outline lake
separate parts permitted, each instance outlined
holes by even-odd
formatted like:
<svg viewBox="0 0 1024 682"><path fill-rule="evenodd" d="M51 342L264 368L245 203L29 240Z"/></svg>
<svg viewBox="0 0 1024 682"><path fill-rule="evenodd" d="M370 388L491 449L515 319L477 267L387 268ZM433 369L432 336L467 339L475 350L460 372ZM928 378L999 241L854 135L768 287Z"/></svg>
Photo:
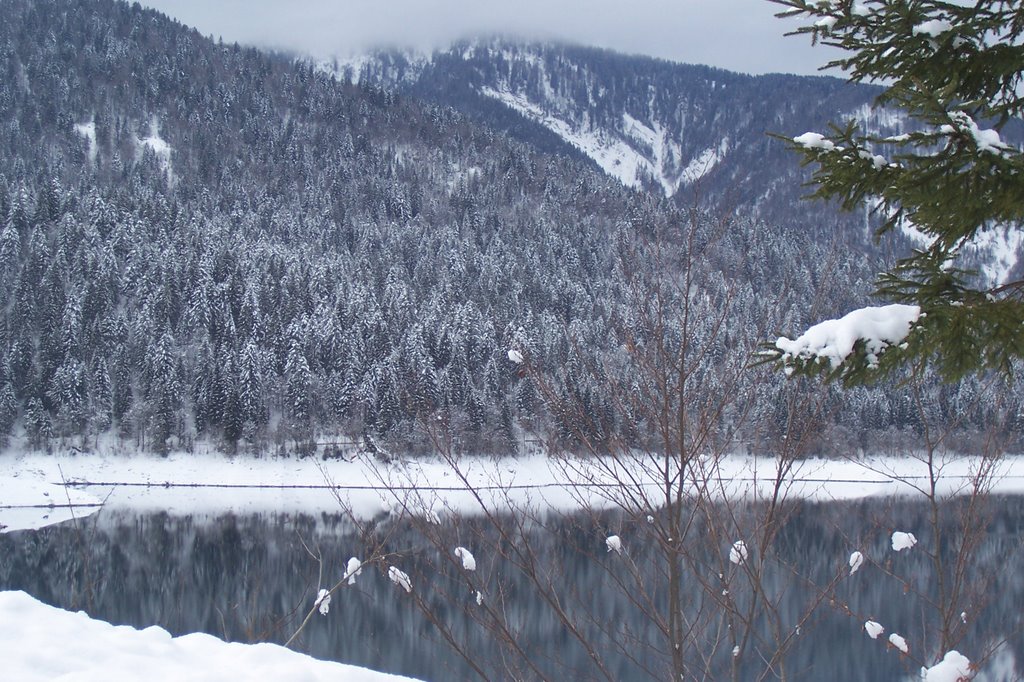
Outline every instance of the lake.
<svg viewBox="0 0 1024 682"><path fill-rule="evenodd" d="M321 554L325 585L341 579L348 557L368 558L375 547L388 558L365 568L353 586L339 589L326 616L314 615L294 647L315 656L436 681L487 679L637 680L666 679L668 655L659 626L664 628L671 558L677 562L683 618L691 627L685 653L689 674L714 679L755 679L784 673L790 679L827 680L917 679L922 662L934 655L943 621L933 603L939 589L963 588L952 625L960 651L972 658L1006 640L984 664L989 679L1020 679L1024 563L1019 540L1024 529L1024 497L992 497L982 516L985 526L959 572L956 567L956 528L968 501L945 501L941 514L943 586L928 555L934 546L928 505L905 499L873 498L852 502L788 504L762 566L762 536L753 530L744 540L749 556L744 564L729 562L730 537L714 534L714 517L693 525L682 553L653 530L657 524L615 513L450 519L438 524L381 517L361 524L339 515L260 514L175 516L104 510L80 522L0 535L0 589L21 589L48 603L137 628L157 624L176 634L203 631L234 641L286 641L311 606L317 591ZM720 509L739 528L755 528L760 508ZM898 553L889 546L892 530L914 532L919 545ZM414 592L408 593L387 579L387 565L407 572ZM465 545L476 555L477 571L466 572L452 550ZM911 655L905 656L883 640L894 631L907 640ZM887 635L871 640L862 626L867 618L883 624ZM848 557L856 548L869 559L849 577ZM605 538L618 534L624 552L609 551ZM747 608L762 593L772 608ZM781 648L785 651L771 667L764 661ZM733 658L733 641L742 641L742 651Z"/></svg>

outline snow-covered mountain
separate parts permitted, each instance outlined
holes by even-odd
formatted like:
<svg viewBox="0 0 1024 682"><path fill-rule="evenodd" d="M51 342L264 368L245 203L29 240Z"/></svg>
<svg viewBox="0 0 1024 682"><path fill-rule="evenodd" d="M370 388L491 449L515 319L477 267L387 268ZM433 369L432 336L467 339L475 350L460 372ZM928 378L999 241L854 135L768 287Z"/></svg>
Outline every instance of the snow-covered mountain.
<svg viewBox="0 0 1024 682"><path fill-rule="evenodd" d="M899 130L902 120L890 112L872 112L870 104L877 92L874 88L852 86L840 80L777 75L752 77L701 66L684 65L643 57L624 56L597 48L494 40L459 44L433 54L382 52L324 66L347 78L415 94L469 112L524 139L543 138L542 129L629 187L650 189L671 196L727 186L736 191L758 179L758 169L765 171L760 179L790 172L796 165L766 133L795 134L823 126L829 121L867 112L879 127ZM516 116L495 116L494 103Z"/></svg>
<svg viewBox="0 0 1024 682"><path fill-rule="evenodd" d="M879 89L834 78L781 75L748 76L703 66L688 65L587 47L496 39L460 43L432 53L382 51L345 61L320 65L344 79L369 83L457 109L483 123L547 151L585 158L627 187L654 192L685 206L699 201L725 212L739 210L775 224L786 223L806 229L810 237L842 242L869 251L873 249L871 214L841 215L833 205L802 201L810 174L774 135L792 137L807 131L825 131L830 123L857 120L867 131L882 136L903 133L912 124L901 111L874 105ZM971 247L971 259L986 279L999 282L1020 266L1021 238L1016 234L990 234ZM898 237L919 246L911 228Z"/></svg>

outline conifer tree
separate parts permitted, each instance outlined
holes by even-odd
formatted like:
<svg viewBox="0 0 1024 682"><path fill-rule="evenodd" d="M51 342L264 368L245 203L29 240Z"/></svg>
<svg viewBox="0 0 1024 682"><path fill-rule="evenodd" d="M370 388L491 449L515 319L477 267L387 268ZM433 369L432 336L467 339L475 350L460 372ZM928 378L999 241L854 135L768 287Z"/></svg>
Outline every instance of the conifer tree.
<svg viewBox="0 0 1024 682"><path fill-rule="evenodd" d="M290 341L285 367L286 387L286 405L292 428L304 433L308 426L310 415L310 395L312 380L310 368L301 347L300 339L294 336Z"/></svg>
<svg viewBox="0 0 1024 682"><path fill-rule="evenodd" d="M1024 356L1024 280L1012 275L994 282L964 265L974 243L1013 237L1024 218L1024 158L1018 140L1024 108L1024 5L1018 0L975 0L969 3L934 0L770 0L787 8L779 16L810 20L810 24L794 32L842 50L844 54L825 66L842 68L853 82L878 83L884 88L876 104L905 113L907 133L889 137L872 134L854 121L834 126L828 134L808 133L794 138L790 144L818 167L813 175L814 197L836 200L847 210L866 205L880 215L879 237L893 231L914 230L922 244L877 278L878 296L912 307L907 336L872 349L863 337L841 364L810 352L798 357L775 348L770 352L800 374L821 372L854 384L899 367L934 364L945 379L954 381L972 372L997 369L1011 375L1014 361Z"/></svg>

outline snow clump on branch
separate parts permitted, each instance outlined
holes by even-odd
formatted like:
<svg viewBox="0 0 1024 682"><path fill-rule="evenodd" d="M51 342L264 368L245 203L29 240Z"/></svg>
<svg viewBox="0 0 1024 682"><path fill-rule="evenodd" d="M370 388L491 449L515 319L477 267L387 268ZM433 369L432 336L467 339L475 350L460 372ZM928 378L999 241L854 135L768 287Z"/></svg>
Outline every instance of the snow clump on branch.
<svg viewBox="0 0 1024 682"><path fill-rule="evenodd" d="M911 533L899 531L894 531L892 534L891 541L892 549L897 552L912 548L917 542L916 537Z"/></svg>
<svg viewBox="0 0 1024 682"><path fill-rule="evenodd" d="M849 558L850 576L857 572L864 562L864 555L859 551L854 551Z"/></svg>
<svg viewBox="0 0 1024 682"><path fill-rule="evenodd" d="M868 364L873 367L877 365L879 354L889 346L902 343L921 315L920 307L912 305L893 304L885 306L858 309L837 320L826 320L811 327L795 340L780 336L776 342L776 348L782 352L782 360L788 364L792 360L827 359L834 370L853 353L856 342L862 342L867 355Z"/></svg>
<svg viewBox="0 0 1024 682"><path fill-rule="evenodd" d="M614 551L615 552L621 554L622 550L622 546L621 539L616 535L610 535L606 540L607 551L610 552Z"/></svg>
<svg viewBox="0 0 1024 682"><path fill-rule="evenodd" d="M793 138L793 142L808 149L820 149L826 151L831 151L835 149L835 144L820 133L812 132L807 132Z"/></svg>
<svg viewBox="0 0 1024 682"><path fill-rule="evenodd" d="M463 569L467 571L476 571L476 563L475 558L469 550L463 547L459 546L454 551L455 556L461 559Z"/></svg>
<svg viewBox="0 0 1024 682"><path fill-rule="evenodd" d="M388 572L388 577L393 583L405 589L408 594L412 592L411 581L408 575L396 567L394 566L390 566Z"/></svg>
<svg viewBox="0 0 1024 682"><path fill-rule="evenodd" d="M965 112L955 111L950 114L950 118L954 121L955 127L951 125L943 125L938 129L941 134L949 135L959 132L971 136L979 152L985 152L1005 157L1013 148L1003 142L998 131L993 129L981 129L973 118Z"/></svg>
<svg viewBox="0 0 1024 682"><path fill-rule="evenodd" d="M905 654L909 653L909 649L905 639L897 633L890 633L889 640L890 644Z"/></svg>
<svg viewBox="0 0 1024 682"><path fill-rule="evenodd" d="M747 548L744 541L738 540L731 546L729 558L730 562L737 565L741 565L746 562L748 555Z"/></svg>
<svg viewBox="0 0 1024 682"><path fill-rule="evenodd" d="M320 589L314 605L317 606L320 614L325 616L328 615L331 599L330 591L326 589Z"/></svg>
<svg viewBox="0 0 1024 682"><path fill-rule="evenodd" d="M942 19L933 19L914 26L912 33L915 35L924 35L936 38L949 31L953 28L951 23Z"/></svg>
<svg viewBox="0 0 1024 682"><path fill-rule="evenodd" d="M959 682L970 679L972 675L970 660L965 656L954 650L946 653L942 661L930 668L922 669L922 678L928 682Z"/></svg>
<svg viewBox="0 0 1024 682"><path fill-rule="evenodd" d="M352 557L347 561L346 571L347 581L348 585L354 585L356 581L356 576L361 575L362 569L361 570L362 563L357 557Z"/></svg>

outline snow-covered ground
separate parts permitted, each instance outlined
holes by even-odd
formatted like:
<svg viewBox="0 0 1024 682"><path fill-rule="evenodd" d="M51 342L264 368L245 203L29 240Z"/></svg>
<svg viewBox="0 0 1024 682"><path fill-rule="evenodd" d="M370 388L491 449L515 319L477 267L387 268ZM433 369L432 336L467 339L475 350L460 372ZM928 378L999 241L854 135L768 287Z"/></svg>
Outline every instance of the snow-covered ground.
<svg viewBox="0 0 1024 682"><path fill-rule="evenodd" d="M91 618L83 612L74 613L48 606L21 591L0 592L0 659L3 663L2 679L23 682L60 680L64 682L112 682L145 679L149 682L211 681L262 682L269 680L286 680L299 682L416 682L410 678L381 673L339 663L319 660L274 644L252 644L228 643L210 635L198 633L174 637L158 626L140 630L127 626L117 626Z"/></svg>
<svg viewBox="0 0 1024 682"><path fill-rule="evenodd" d="M170 514L282 512L340 512L342 504L359 518L371 518L404 508L427 515L479 513L480 504L472 489L494 510L510 504L552 511L570 511L586 506L606 509L617 505L617 478L631 481L630 486L643 486L653 501L658 496L657 461L646 455L620 459L552 459L541 455L517 458L466 457L458 461L458 468L436 457L384 464L366 455L352 461L305 458L268 458L178 453L167 457L136 455L6 453L0 457L0 525L4 531L35 528L89 515L100 508L166 512ZM854 460L810 459L797 464L786 478L785 494L813 500L836 500L885 495L917 494L916 487L926 487L927 467L920 459L908 456L880 456ZM714 460L700 460L696 474L720 495L736 499L770 494L777 468L773 458L733 455ZM951 456L941 463L940 494L951 495L968 492L979 458ZM993 493L1024 494L1024 456L1004 457L993 477Z"/></svg>

